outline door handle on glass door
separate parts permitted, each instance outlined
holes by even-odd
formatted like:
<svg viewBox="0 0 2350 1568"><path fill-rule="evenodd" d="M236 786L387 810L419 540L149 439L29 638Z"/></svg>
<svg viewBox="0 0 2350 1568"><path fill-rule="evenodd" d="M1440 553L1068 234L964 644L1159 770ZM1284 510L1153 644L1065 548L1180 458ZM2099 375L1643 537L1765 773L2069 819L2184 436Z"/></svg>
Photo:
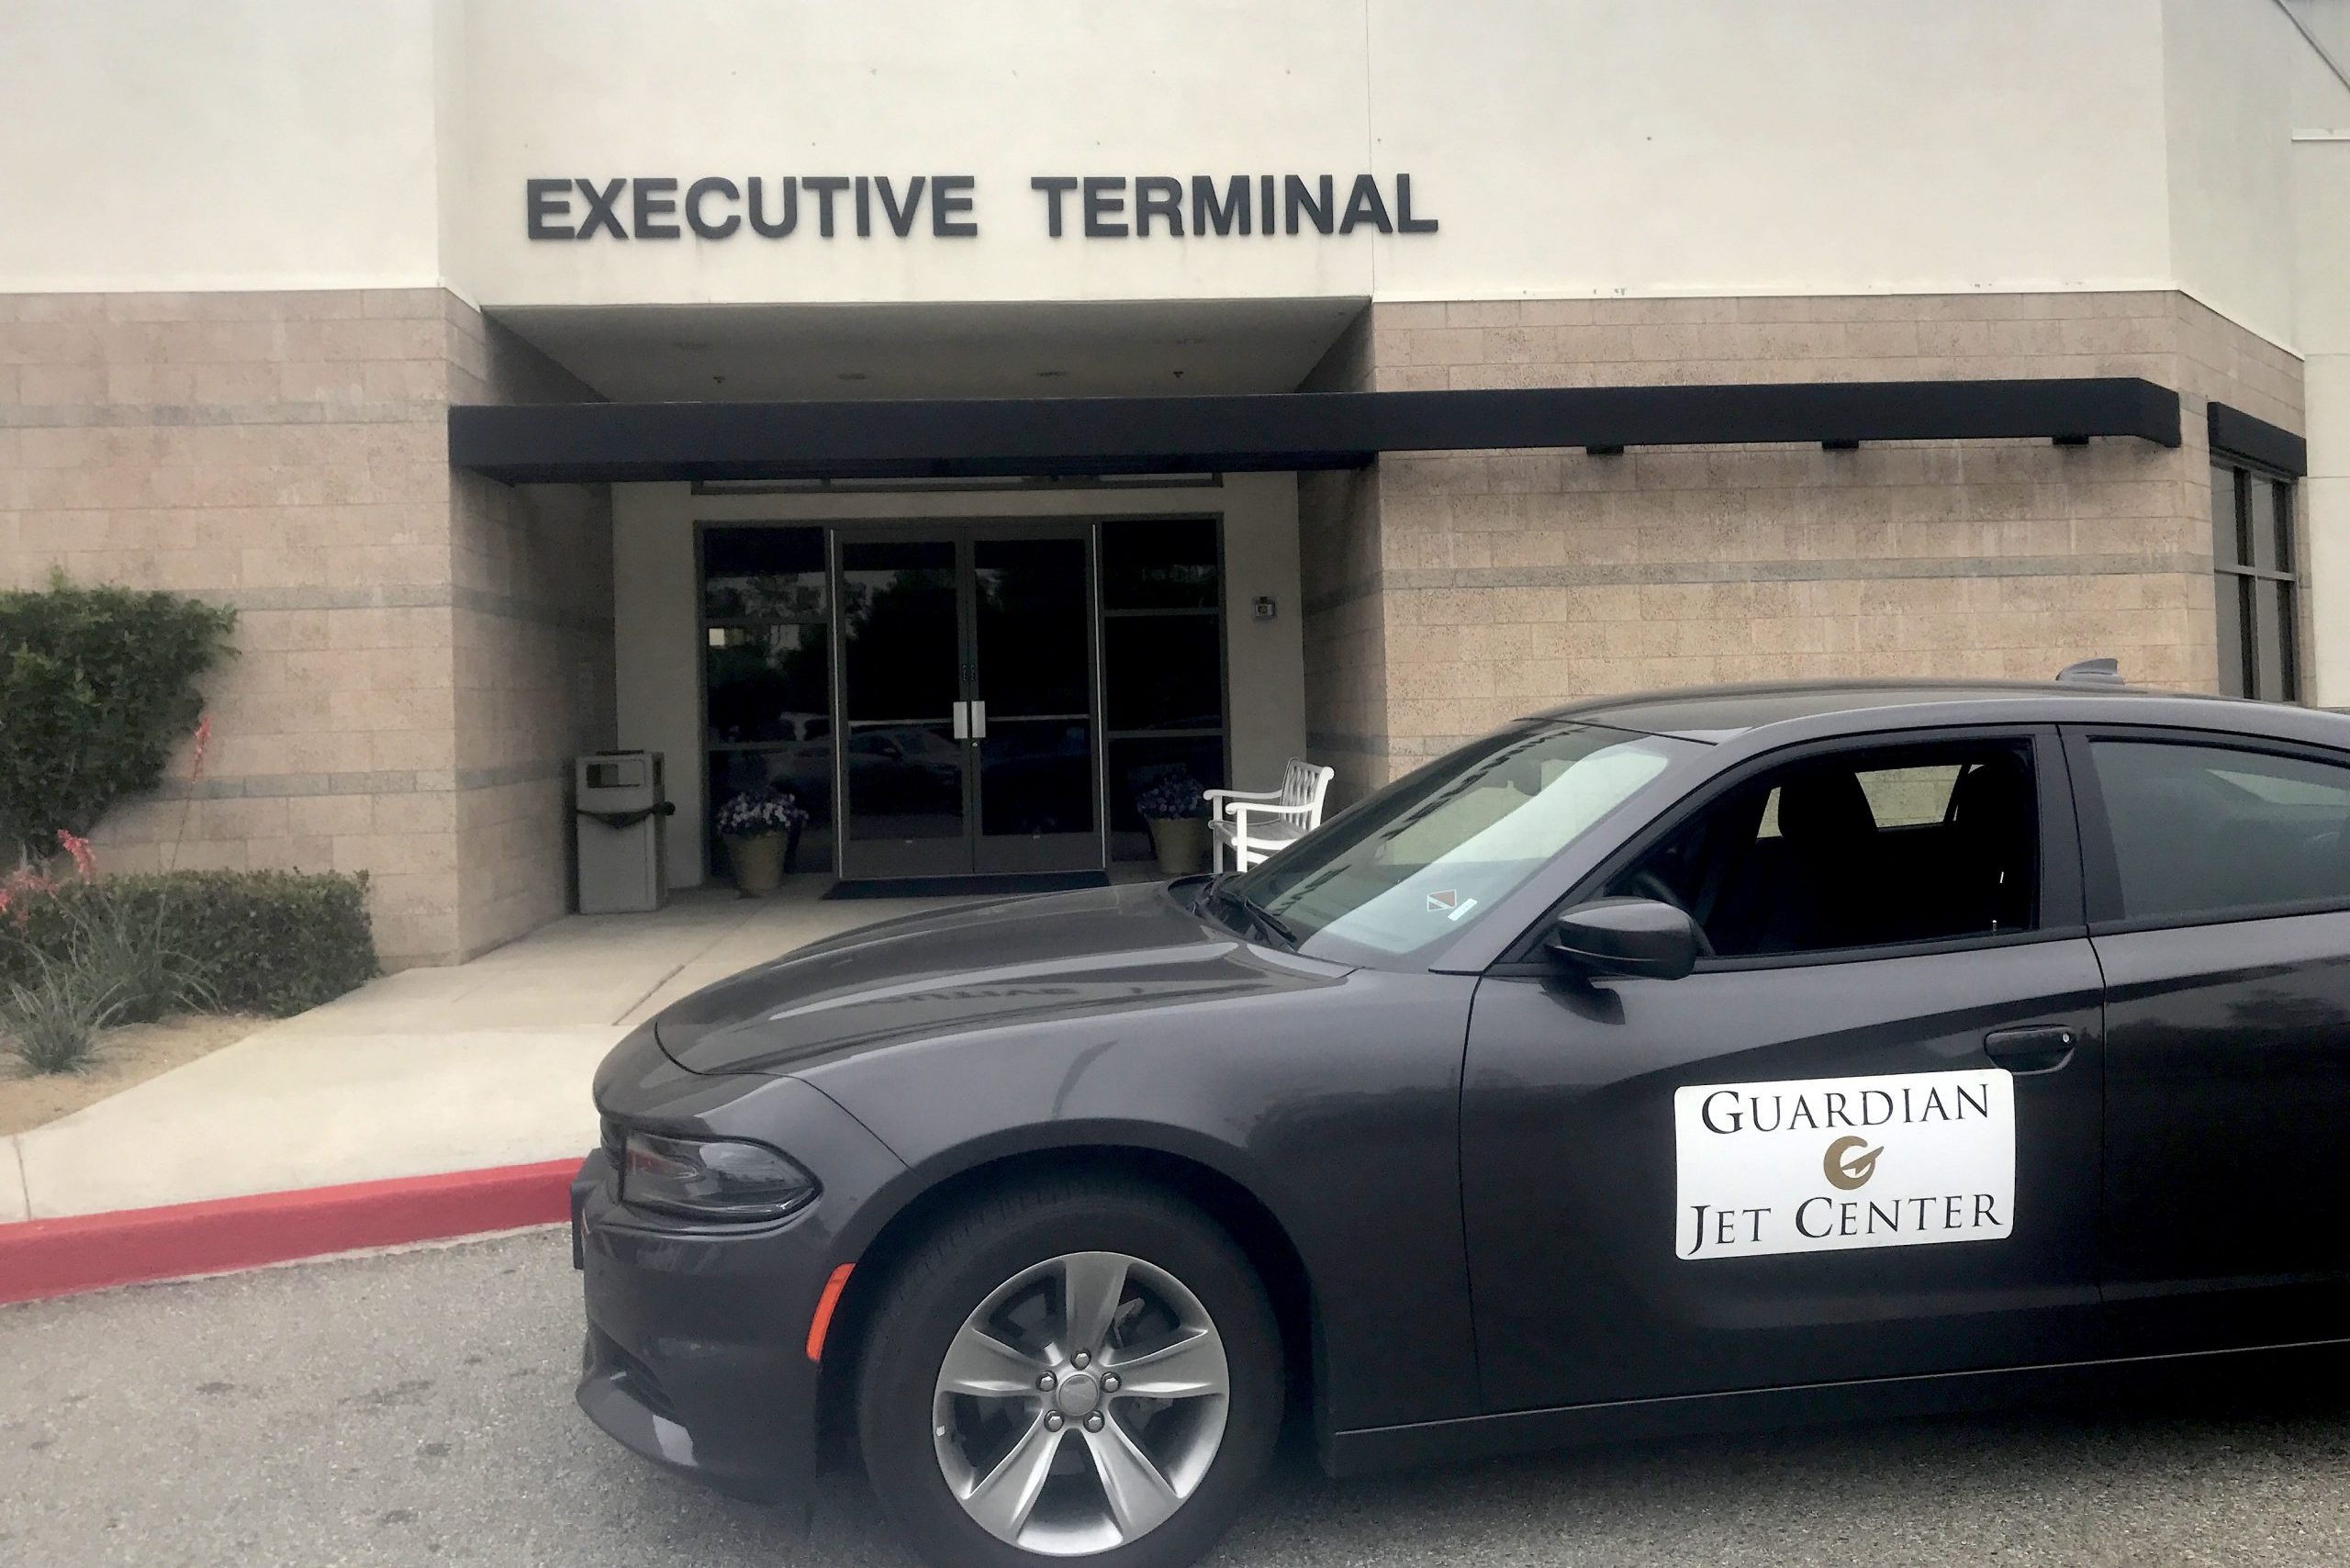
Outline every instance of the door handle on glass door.
<svg viewBox="0 0 2350 1568"><path fill-rule="evenodd" d="M971 739L985 740L988 734L986 702L982 699L969 702Z"/></svg>
<svg viewBox="0 0 2350 1568"><path fill-rule="evenodd" d="M2076 1031L2065 1025L2034 1025L1996 1030L1985 1036L1984 1049L1993 1061L2015 1073L2041 1073L2059 1070L2071 1059L2077 1039Z"/></svg>
<svg viewBox="0 0 2350 1568"><path fill-rule="evenodd" d="M958 741L970 739L969 703L958 700L952 704L952 739Z"/></svg>

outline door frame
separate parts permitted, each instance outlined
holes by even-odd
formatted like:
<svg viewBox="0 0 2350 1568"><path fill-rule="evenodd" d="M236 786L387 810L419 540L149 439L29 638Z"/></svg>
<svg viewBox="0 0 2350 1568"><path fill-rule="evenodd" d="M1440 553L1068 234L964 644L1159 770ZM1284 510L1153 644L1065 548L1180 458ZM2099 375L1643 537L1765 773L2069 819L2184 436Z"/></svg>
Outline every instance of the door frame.
<svg viewBox="0 0 2350 1568"><path fill-rule="evenodd" d="M1013 517L922 517L830 521L825 525L827 581L833 607L830 628L834 722L834 871L838 879L878 881L1063 871L1102 871L1108 864L1106 745L1102 734L1103 690L1098 517L1016 516ZM1078 542L1085 551L1085 601L1077 609L1085 618L1090 667L1087 690L1094 828L1091 836L1093 849L1089 863L1077 866L983 865L981 775L974 740L967 739L963 773L964 863L928 869L887 869L853 877L848 867L851 808L847 778L851 717L847 696L845 604L842 577L842 546L868 542L944 541L954 545L957 626L957 707L977 700L978 665L975 546L984 539L1066 538Z"/></svg>

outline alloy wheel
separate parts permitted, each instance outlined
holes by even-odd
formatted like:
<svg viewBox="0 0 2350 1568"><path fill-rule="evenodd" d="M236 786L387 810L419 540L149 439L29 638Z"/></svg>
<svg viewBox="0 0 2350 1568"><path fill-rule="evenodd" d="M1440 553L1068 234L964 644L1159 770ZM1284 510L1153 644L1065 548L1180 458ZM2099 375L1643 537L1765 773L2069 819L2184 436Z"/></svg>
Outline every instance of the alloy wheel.
<svg viewBox="0 0 2350 1568"><path fill-rule="evenodd" d="M1000 1540L1041 1555L1076 1556L1111 1550L1143 1536L1173 1516L1208 1473L1221 1444L1230 1401L1229 1366L1220 1333L1197 1296L1167 1271L1123 1253L1090 1251L1060 1255L1024 1269L992 1291L954 1335L934 1383L933 1431L938 1463L951 1493L972 1519Z"/></svg>

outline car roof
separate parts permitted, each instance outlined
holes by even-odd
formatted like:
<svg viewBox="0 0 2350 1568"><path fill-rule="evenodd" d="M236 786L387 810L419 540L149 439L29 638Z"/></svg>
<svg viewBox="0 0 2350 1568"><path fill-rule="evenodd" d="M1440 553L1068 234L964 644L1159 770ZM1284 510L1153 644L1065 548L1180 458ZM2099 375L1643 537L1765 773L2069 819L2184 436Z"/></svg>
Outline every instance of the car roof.
<svg viewBox="0 0 2350 1568"><path fill-rule="evenodd" d="M1818 720L1830 723L1800 725L1809 730L1903 726L1922 722L2120 722L2175 725L2242 733L2284 734L2304 732L2314 720L2333 745L2350 739L2350 720L2307 710L2235 699L2156 690L2092 680L2049 682L1876 679L1873 680L1765 683L1637 693L1591 699L1532 715L1539 720L1572 720L1638 732L1717 744L1769 727ZM1866 714L1865 725L1833 722Z"/></svg>

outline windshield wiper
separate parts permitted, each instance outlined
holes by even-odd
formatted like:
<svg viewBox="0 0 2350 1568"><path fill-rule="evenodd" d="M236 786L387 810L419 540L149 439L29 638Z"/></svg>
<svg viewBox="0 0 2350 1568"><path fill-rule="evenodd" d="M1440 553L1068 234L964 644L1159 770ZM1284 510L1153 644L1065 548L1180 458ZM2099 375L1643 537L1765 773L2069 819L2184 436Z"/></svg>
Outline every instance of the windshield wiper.
<svg viewBox="0 0 2350 1568"><path fill-rule="evenodd" d="M1233 895L1253 920L1278 938L1293 953L1300 947L1299 938L1288 924L1263 906L1241 894Z"/></svg>
<svg viewBox="0 0 2350 1568"><path fill-rule="evenodd" d="M1294 932L1278 916L1230 884L1230 879L1239 873L1227 871L1212 879L1205 890L1207 901L1222 900L1237 908L1250 924L1276 938L1293 952L1299 949L1299 940Z"/></svg>

